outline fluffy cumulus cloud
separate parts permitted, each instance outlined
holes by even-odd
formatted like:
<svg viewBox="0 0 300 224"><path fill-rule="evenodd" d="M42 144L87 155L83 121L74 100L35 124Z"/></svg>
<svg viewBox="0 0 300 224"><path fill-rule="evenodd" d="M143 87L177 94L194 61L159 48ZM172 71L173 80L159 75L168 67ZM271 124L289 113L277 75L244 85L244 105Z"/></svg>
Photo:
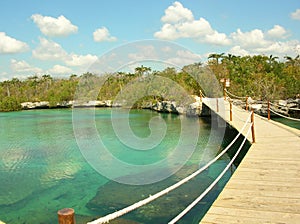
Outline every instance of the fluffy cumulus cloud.
<svg viewBox="0 0 300 224"><path fill-rule="evenodd" d="M204 39L204 42L211 44L220 45L229 45L231 44L231 40L227 37L227 35L223 33L219 33L216 31L215 31L211 34L207 34Z"/></svg>
<svg viewBox="0 0 300 224"><path fill-rule="evenodd" d="M29 50L29 46L25 43L9 36L7 36L5 32L0 32L0 54L7 54L18 53L23 52Z"/></svg>
<svg viewBox="0 0 300 224"><path fill-rule="evenodd" d="M37 67L32 66L25 61L24 60L18 61L14 59L11 59L10 65L11 69L14 73L31 74L38 74L42 73L42 69L41 69Z"/></svg>
<svg viewBox="0 0 300 224"><path fill-rule="evenodd" d="M269 30L265 31L265 32L259 29L255 29L247 32L244 32L239 29L235 32L230 35L232 38L234 44L238 46L234 49L241 53L238 55L244 55L246 52L250 54L271 54L284 56L285 55L294 55L297 48L300 44L298 40L286 40L287 35L288 33L284 27L276 25Z"/></svg>
<svg viewBox="0 0 300 224"><path fill-rule="evenodd" d="M188 9L183 7L182 3L176 2L165 10L165 15L160 19L164 23L160 31L155 32L153 36L159 39L170 40L175 40L181 38L192 38L197 40L201 42L219 45L227 45L231 42L224 33L220 33L212 28L210 24L206 19L202 18L198 19L194 19L193 13Z"/></svg>
<svg viewBox="0 0 300 224"><path fill-rule="evenodd" d="M239 55L264 54L272 54L282 56L290 54L294 55L299 49L299 40L290 40L291 35L284 27L277 24L268 30L255 29L246 31L239 29L233 32L226 34L214 29L209 22L204 18L195 19L192 11L186 8L180 2L175 2L166 9L164 14L161 19L163 23L161 29L153 34L155 38L167 40L175 40L181 38L190 38L204 44L217 45L225 47L229 47L228 53ZM292 19L300 19L300 9L298 9L290 15Z"/></svg>
<svg viewBox="0 0 300 224"><path fill-rule="evenodd" d="M300 9L297 9L296 11L290 14L291 18L295 20L300 20Z"/></svg>
<svg viewBox="0 0 300 224"><path fill-rule="evenodd" d="M267 31L268 36L272 38L278 39L282 38L286 38L287 34L287 32L285 28L279 25L273 25L275 26L271 29Z"/></svg>
<svg viewBox="0 0 300 224"><path fill-rule="evenodd" d="M33 57L38 59L41 60L65 60L67 56L67 52L57 43L53 41L49 40L45 38L40 38L40 42L36 49L35 48L32 52Z"/></svg>
<svg viewBox="0 0 300 224"><path fill-rule="evenodd" d="M182 21L190 21L194 20L193 13L188 9L183 7L183 5L179 2L175 1L177 2L175 2L165 10L165 14L161 19L162 22L167 23L176 23Z"/></svg>
<svg viewBox="0 0 300 224"><path fill-rule="evenodd" d="M72 69L68 67L60 65L54 65L52 68L47 71L49 74L60 75L69 75L73 73Z"/></svg>
<svg viewBox="0 0 300 224"><path fill-rule="evenodd" d="M262 30L256 29L253 30L248 32L244 32L239 29L237 29L237 31L232 33L231 36L234 42L245 48L253 48L265 46L267 43L267 41L265 39L264 34Z"/></svg>
<svg viewBox="0 0 300 224"><path fill-rule="evenodd" d="M66 62L65 60L66 65L71 66L88 66L97 61L98 57L94 55L89 54L85 55L70 54L67 58Z"/></svg>
<svg viewBox="0 0 300 224"><path fill-rule="evenodd" d="M234 55L238 56L242 56L251 55L249 54L251 53L246 50L241 48L241 46L236 46L232 47L231 49L229 49L228 53Z"/></svg>
<svg viewBox="0 0 300 224"><path fill-rule="evenodd" d="M33 21L38 27L43 34L47 36L56 37L63 36L67 36L78 31L78 27L72 24L71 21L66 18L62 15L57 18L52 17L48 16L43 16L39 14L35 14L30 17Z"/></svg>
<svg viewBox="0 0 300 224"><path fill-rule="evenodd" d="M101 27L103 28L100 28L94 31L93 36L95 42L99 42L110 41L108 42L116 41L117 39L116 37L112 36L111 35L109 31L106 27Z"/></svg>

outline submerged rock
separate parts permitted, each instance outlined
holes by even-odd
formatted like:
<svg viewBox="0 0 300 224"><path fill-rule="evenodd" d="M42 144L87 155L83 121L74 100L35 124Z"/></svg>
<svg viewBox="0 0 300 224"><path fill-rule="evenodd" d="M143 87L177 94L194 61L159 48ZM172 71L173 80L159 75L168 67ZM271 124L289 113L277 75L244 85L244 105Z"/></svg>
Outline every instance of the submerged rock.
<svg viewBox="0 0 300 224"><path fill-rule="evenodd" d="M100 212L102 216L116 211L150 196L162 190L187 176L199 167L195 165L185 167L174 175L158 183L140 186L134 185L126 185L111 181L99 188L96 196L86 205L89 209ZM136 221L144 223L167 223L171 217L177 214L183 209L185 208L187 203L193 200L202 193L213 180L212 178L208 176L208 171L204 171L207 172L197 177L175 190L148 204L143 206L135 211L129 213L126 218L135 220ZM206 199L201 202L207 203Z"/></svg>

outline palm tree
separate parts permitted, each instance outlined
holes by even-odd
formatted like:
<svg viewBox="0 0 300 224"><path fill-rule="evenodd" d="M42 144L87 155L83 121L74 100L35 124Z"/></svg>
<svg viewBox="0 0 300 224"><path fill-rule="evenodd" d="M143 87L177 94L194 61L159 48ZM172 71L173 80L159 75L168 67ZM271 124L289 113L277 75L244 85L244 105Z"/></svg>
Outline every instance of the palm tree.
<svg viewBox="0 0 300 224"><path fill-rule="evenodd" d="M135 70L136 73L140 76L144 76L148 73L151 72L151 68L149 67L144 67L142 64L140 67L136 67Z"/></svg>
<svg viewBox="0 0 300 224"><path fill-rule="evenodd" d="M224 53L219 54L215 53L211 54L208 56L208 59L212 59L210 58L215 59L216 65L220 64L219 63L219 59L221 59L224 55Z"/></svg>

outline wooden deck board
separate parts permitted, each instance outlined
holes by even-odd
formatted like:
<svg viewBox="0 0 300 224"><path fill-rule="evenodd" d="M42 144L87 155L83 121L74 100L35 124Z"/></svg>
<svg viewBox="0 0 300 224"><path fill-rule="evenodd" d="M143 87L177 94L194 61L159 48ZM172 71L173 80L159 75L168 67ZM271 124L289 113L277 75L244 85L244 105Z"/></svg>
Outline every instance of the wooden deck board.
<svg viewBox="0 0 300 224"><path fill-rule="evenodd" d="M206 224L213 223L300 223L300 131L266 119L256 115L254 124L256 141L251 147L241 163L217 199L203 218L200 223ZM233 122L229 122L228 103L224 102L225 113L218 113L221 117L238 130L241 130L244 124L241 120L246 120L249 114L233 107L234 111ZM205 103L215 112L215 104L206 101ZM251 134L248 138L251 142ZM243 134L247 133L244 130Z"/></svg>

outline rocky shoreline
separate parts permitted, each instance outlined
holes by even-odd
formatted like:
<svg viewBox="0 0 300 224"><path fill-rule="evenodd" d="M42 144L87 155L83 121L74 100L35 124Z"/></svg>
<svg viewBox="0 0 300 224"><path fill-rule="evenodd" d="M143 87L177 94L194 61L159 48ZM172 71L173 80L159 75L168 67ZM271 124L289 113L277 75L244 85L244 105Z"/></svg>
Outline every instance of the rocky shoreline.
<svg viewBox="0 0 300 224"><path fill-rule="evenodd" d="M153 110L157 112L163 113L184 114L187 116L199 116L201 117L210 116L210 109L206 105L201 102L200 97L193 96L194 100L195 101L187 106L179 105L174 101L159 101L153 104L152 103L148 103L141 108ZM43 109L73 108L106 107L122 107L122 104L115 103L111 100L104 100L102 101L89 101L83 102L67 101L59 103L53 106L48 101L34 102L25 102L21 103L22 110ZM271 103L270 107L275 113L271 112L272 117L278 117L278 113L279 114L290 117L300 118L300 99L291 99L287 100L278 100ZM265 117L269 116L268 115L268 103L266 102L259 101L248 98L249 109L253 109L255 113ZM232 100L233 104L242 108L245 109L246 105L245 101L239 100Z"/></svg>
<svg viewBox="0 0 300 224"><path fill-rule="evenodd" d="M284 116L296 118L300 118L300 99L290 99L286 100L276 100L271 102L270 104L271 116L274 117L279 117L278 113L279 114ZM253 109L255 113L261 116L266 117L268 116L268 102L266 101L262 101L254 100L249 97L248 100L249 110ZM246 102L241 100L232 100L232 103L237 106L242 107L240 108L246 109ZM274 111L275 113L271 112Z"/></svg>
<svg viewBox="0 0 300 224"><path fill-rule="evenodd" d="M147 109L162 113L185 114L188 116L209 116L210 112L209 108L200 101L200 97L194 96L195 102L187 106L179 105L174 101L159 101L153 104L152 103L148 103L143 106L142 105L142 109ZM118 103L115 103L111 100L104 100L102 101L88 101L84 102L68 101L58 103L55 105L51 105L49 101L31 102L25 102L21 103L22 110L46 109L72 108L85 108L94 107L98 108L103 107L111 108L114 107L122 107L122 105Z"/></svg>

